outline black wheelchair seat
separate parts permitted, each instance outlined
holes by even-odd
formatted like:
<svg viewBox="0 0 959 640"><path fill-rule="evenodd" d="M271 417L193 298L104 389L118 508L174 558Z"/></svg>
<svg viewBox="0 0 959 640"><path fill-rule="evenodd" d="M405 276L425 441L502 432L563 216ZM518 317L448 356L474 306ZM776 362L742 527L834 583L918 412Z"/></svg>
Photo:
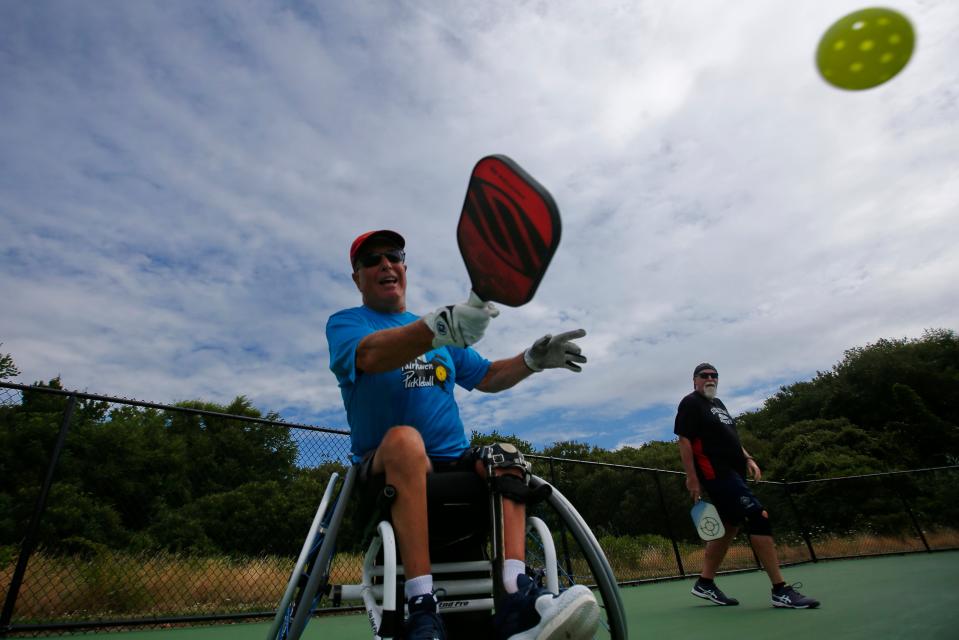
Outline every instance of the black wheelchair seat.
<svg viewBox="0 0 959 640"><path fill-rule="evenodd" d="M490 522L489 492L486 482L473 471L430 473L427 482L427 504L431 559L438 561L451 561L479 545L484 545L488 537Z"/></svg>
<svg viewBox="0 0 959 640"><path fill-rule="evenodd" d="M490 524L489 488L486 481L473 470L440 470L427 475L427 508L431 558L437 560L455 554L465 544L483 543L486 539ZM383 475L372 477L359 488L360 502L357 512L360 521L366 523L363 536L364 544L375 534L376 523L385 520L392 523L390 507L395 495L394 490L386 484Z"/></svg>

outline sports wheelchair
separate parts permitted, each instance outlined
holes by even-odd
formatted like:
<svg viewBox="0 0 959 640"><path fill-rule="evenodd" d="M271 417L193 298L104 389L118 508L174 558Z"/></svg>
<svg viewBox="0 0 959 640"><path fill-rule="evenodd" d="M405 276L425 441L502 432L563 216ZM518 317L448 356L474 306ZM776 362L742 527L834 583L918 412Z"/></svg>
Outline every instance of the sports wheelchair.
<svg viewBox="0 0 959 640"><path fill-rule="evenodd" d="M374 640L401 637L404 617L403 574L389 513L392 486L384 485L371 518L366 539L371 538L364 557L360 583L335 585L329 581L336 540L348 503L356 489L360 465L351 466L340 483L339 473L331 476L271 626L267 640L299 640L321 597L327 597L334 607L357 600L365 607ZM435 589L445 592L438 609L451 640L484 639L492 637L492 609L502 587L499 577L503 558L502 494L493 482L472 471L432 472L426 480L431 563ZM578 512L559 491L537 476L528 474L528 488L542 498L546 518L555 521L570 533L588 569L600 608L599 637L627 640L626 618L615 577L602 549ZM577 582L567 553L566 563L558 561L553 536L545 521L527 509L527 574L545 581L545 586L555 594ZM564 532L559 536L565 548L567 539Z"/></svg>

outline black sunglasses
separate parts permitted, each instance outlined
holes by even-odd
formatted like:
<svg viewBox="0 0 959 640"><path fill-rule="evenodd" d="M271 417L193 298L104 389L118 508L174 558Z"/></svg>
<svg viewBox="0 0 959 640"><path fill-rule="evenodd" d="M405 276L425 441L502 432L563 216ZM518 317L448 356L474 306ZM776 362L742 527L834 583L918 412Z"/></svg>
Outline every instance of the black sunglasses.
<svg viewBox="0 0 959 640"><path fill-rule="evenodd" d="M718 381L718 373L700 373L696 375L700 378L705 379L717 379Z"/></svg>
<svg viewBox="0 0 959 640"><path fill-rule="evenodd" d="M390 263L397 264L405 261L405 251L397 249L381 252L373 252L362 255L356 260L359 264L366 268L372 267L380 264L382 257L386 257Z"/></svg>

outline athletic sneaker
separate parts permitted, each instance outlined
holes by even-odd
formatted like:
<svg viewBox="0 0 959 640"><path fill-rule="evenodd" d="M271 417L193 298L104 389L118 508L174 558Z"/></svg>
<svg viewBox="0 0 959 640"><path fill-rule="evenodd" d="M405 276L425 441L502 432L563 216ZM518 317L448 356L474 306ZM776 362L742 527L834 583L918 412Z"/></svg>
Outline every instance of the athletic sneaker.
<svg viewBox="0 0 959 640"><path fill-rule="evenodd" d="M803 583L796 583L793 585L785 585L779 589L773 589L771 596L773 607L804 609L810 609L818 607L820 605L819 601L798 592L795 587L801 587Z"/></svg>
<svg viewBox="0 0 959 640"><path fill-rule="evenodd" d="M717 605L728 606L735 606L740 603L737 599L726 596L713 581L705 582L700 577L694 585L691 592L694 596L709 600Z"/></svg>
<svg viewBox="0 0 959 640"><path fill-rule="evenodd" d="M497 605L493 621L496 637L500 640L587 640L593 638L599 623L599 607L591 591L583 585L575 585L557 595L540 586L527 575L519 575L517 582L520 589L515 593L505 595Z"/></svg>
<svg viewBox="0 0 959 640"><path fill-rule="evenodd" d="M446 632L442 621L437 612L437 599L435 593L412 597L408 603L409 615L404 623L407 640L446 640Z"/></svg>

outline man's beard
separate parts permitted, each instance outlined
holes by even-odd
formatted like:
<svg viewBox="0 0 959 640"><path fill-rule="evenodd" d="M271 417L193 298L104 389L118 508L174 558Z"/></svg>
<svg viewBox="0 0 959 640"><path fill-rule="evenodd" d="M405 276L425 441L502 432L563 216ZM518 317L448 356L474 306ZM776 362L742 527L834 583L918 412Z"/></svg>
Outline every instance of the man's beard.
<svg viewBox="0 0 959 640"><path fill-rule="evenodd" d="M715 398L717 391L717 386L712 385L708 385L703 388L703 394L707 399L711 399Z"/></svg>

